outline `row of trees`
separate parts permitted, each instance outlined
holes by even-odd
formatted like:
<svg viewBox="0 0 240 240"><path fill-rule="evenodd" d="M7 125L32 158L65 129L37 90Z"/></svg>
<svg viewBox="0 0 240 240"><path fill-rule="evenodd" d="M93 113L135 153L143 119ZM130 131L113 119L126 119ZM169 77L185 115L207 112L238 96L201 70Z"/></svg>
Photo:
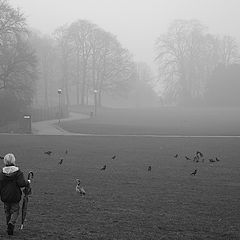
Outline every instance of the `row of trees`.
<svg viewBox="0 0 240 240"><path fill-rule="evenodd" d="M94 90L97 90L97 102L101 106L103 94L127 96L130 92L133 96L133 88L138 88L136 84L139 79L139 70L130 53L127 49L123 48L115 36L96 25L86 20L78 20L69 25L65 25L57 28L51 36L46 36L35 30L31 30L28 28L24 14L18 9L13 8L6 0L0 0L0 110L11 112L11 118L4 113L5 119L15 118L22 112L31 105L47 108L58 105L58 96L57 92L58 88L62 89L61 101L68 106L71 104L79 104L84 105L92 103L93 99ZM5 121L2 114L2 121Z"/></svg>
<svg viewBox="0 0 240 240"><path fill-rule="evenodd" d="M185 104L203 99L207 92L209 96L216 86L211 83L211 80L215 71L222 68L226 68L231 65L239 62L239 58L238 47L235 40L229 36L225 36L221 37L208 33L206 27L196 20L175 20L170 26L167 33L160 36L156 43L156 49L157 55L156 60L158 65L159 75L159 79L165 83L164 97L170 101L173 101Z"/></svg>
<svg viewBox="0 0 240 240"><path fill-rule="evenodd" d="M134 85L138 77L136 66L129 51L123 48L115 36L96 25L86 20L79 20L67 26L59 27L54 33L54 38L42 37L38 34L35 34L32 40L40 62L41 77L42 81L39 81L39 94L43 93L46 108L50 103L49 95L56 95L56 88L57 84L63 91L65 101L67 105L74 104L86 105L93 98L94 90L97 90L98 100L98 104L101 105L102 97L103 93L124 95L128 93ZM40 89L44 89L42 93Z"/></svg>

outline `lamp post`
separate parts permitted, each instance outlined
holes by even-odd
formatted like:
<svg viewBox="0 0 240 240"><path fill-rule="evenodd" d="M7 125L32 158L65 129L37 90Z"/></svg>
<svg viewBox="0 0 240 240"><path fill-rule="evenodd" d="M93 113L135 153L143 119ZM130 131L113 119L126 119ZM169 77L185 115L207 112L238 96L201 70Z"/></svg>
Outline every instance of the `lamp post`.
<svg viewBox="0 0 240 240"><path fill-rule="evenodd" d="M97 114L97 96L98 90L95 89L94 92L94 108L95 118Z"/></svg>
<svg viewBox="0 0 240 240"><path fill-rule="evenodd" d="M58 117L59 117L58 121L58 125L60 125L61 113L61 97L62 89L58 89L59 101L59 112Z"/></svg>

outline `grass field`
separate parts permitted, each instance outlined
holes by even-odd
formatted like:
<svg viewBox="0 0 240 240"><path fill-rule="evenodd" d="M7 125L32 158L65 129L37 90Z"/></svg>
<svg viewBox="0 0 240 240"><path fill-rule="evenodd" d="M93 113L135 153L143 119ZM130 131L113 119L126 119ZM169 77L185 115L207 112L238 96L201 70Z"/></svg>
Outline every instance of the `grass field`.
<svg viewBox="0 0 240 240"><path fill-rule="evenodd" d="M158 240L162 239L195 240L201 239L240 240L240 183L239 138L158 138L136 137L91 137L69 136L20 136L0 135L0 154L3 155L12 151L16 156L18 164L25 173L31 169L35 174L35 178L32 184L33 193L29 201L27 220L23 231L18 230L20 223L20 218L15 234L11 239L52 239L133 240ZM192 156L197 150L201 150L207 158L218 157L222 160L218 163L193 163L184 159L185 155ZM87 193L85 197L81 197L75 192L76 178L80 178ZM0 233L0 239L10 239L6 236L3 204L1 208ZM42 153L47 150L52 150L53 154L50 158ZM198 171L197 176L189 176L196 167ZM58 162L61 156L65 157L63 164L59 166ZM99 170L104 164L108 164L105 172ZM117 155L117 160L110 160L113 154ZM148 164L152 166L152 172L147 171ZM173 157L177 152L180 156L177 160ZM65 149L70 152L65 156Z"/></svg>

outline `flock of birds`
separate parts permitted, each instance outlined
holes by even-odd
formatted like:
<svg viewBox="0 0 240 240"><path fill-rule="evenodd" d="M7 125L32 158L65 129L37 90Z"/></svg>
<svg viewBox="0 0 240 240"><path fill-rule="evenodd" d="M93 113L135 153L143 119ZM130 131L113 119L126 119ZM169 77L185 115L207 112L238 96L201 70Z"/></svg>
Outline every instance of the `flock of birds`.
<svg viewBox="0 0 240 240"><path fill-rule="evenodd" d="M199 151L196 151L195 155L191 158L187 156L185 156L185 159L188 161L192 161L196 163L202 162L203 163L207 161L211 163L219 162L221 160L217 157L213 158L205 159L203 153ZM75 189L77 193L78 193L82 196L86 196L86 192L81 184L81 181L78 179L76 179L77 184ZM107 165L105 163L100 169L101 171L105 171L107 169ZM191 171L190 175L194 176L197 174L198 170L197 168L192 172ZM62 165L64 161L64 159L62 156L57 164ZM52 151L47 151L43 153L51 157ZM147 171L150 172L152 171L152 167L150 164L147 168ZM114 155L110 158L113 160L116 160L118 156ZM175 157L173 158L177 159L179 158L179 154L177 154L173 156ZM68 150L66 148L65 153L66 156L68 154ZM2 159L4 158L0 156L1 160Z"/></svg>
<svg viewBox="0 0 240 240"><path fill-rule="evenodd" d="M198 151L197 151L194 156L195 157L191 158L187 156L185 156L185 159L188 161L192 161L196 163L202 162L203 163L207 161L211 163L220 162L220 159L218 157L205 159L205 158L202 152ZM199 169L195 169L194 171L190 173L190 175L195 176L197 174L198 170ZM179 154L177 154L173 157L175 158L179 158Z"/></svg>

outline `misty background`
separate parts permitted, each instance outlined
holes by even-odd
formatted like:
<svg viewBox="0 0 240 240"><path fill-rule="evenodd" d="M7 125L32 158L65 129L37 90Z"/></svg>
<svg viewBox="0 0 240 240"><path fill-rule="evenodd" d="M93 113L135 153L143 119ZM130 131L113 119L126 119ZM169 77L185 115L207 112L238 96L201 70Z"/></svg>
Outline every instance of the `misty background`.
<svg viewBox="0 0 240 240"><path fill-rule="evenodd" d="M88 106L98 105L98 107L136 108L189 107L211 107L238 108L240 101L238 91L240 84L239 46L240 34L238 28L239 16L238 11L240 4L237 0L223 1L199 1L181 0L159 1L155 0L145 1L116 1L104 0L78 1L74 0L60 1L0 0L0 84L1 112L6 112L1 117L1 125L17 119L24 114L28 113L33 115L34 120L41 120L67 116L70 108L82 107L86 112L93 111Z"/></svg>

